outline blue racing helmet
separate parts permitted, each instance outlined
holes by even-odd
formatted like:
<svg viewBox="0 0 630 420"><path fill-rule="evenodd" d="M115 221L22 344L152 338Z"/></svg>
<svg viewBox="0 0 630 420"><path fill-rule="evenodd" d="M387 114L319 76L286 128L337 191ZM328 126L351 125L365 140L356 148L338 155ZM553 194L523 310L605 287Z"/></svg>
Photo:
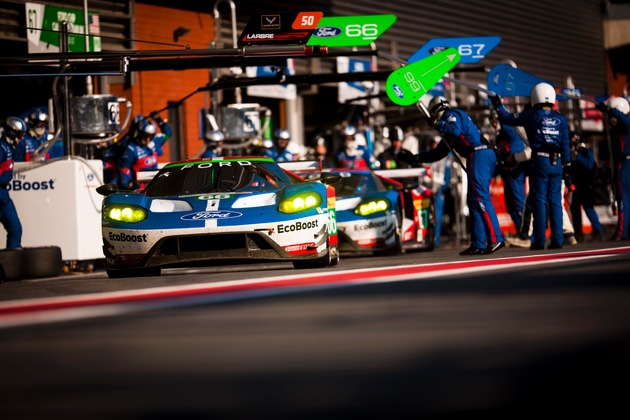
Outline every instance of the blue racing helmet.
<svg viewBox="0 0 630 420"><path fill-rule="evenodd" d="M155 124L151 120L147 119L143 119L139 121L136 131L135 141L142 146L145 146L151 142L156 134L157 130Z"/></svg>

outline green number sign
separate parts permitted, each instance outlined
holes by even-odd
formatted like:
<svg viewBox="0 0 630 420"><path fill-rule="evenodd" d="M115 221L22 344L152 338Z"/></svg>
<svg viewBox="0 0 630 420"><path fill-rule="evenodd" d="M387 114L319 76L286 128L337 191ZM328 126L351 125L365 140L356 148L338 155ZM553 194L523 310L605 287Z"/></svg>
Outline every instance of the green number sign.
<svg viewBox="0 0 630 420"><path fill-rule="evenodd" d="M366 46L373 42L387 30L396 20L396 15L388 14L384 15L349 16L337 17L323 17L306 44L313 47L315 45L341 47L348 46Z"/></svg>
<svg viewBox="0 0 630 420"><path fill-rule="evenodd" d="M398 105L405 106L413 105L424 95L449 71L459 62L460 55L456 49L449 48L438 53L421 60L400 68L391 73L386 82L386 92L391 101Z"/></svg>

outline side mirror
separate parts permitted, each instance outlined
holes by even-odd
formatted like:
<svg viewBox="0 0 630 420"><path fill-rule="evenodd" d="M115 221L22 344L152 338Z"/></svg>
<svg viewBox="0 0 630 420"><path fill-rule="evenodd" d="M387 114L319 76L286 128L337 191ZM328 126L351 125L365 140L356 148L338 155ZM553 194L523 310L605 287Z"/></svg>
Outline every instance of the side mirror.
<svg viewBox="0 0 630 420"><path fill-rule="evenodd" d="M96 192L105 197L117 192L116 186L110 183L107 183L96 188Z"/></svg>
<svg viewBox="0 0 630 420"><path fill-rule="evenodd" d="M334 184L340 181L342 178L340 175L327 172L322 172L318 180L324 184L329 185Z"/></svg>

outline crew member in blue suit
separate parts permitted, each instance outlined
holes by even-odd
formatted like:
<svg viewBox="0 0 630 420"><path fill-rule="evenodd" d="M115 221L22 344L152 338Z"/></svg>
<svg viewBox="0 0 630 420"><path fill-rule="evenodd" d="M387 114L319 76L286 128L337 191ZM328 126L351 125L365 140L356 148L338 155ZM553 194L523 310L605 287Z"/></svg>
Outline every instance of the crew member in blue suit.
<svg viewBox="0 0 630 420"><path fill-rule="evenodd" d="M532 88L530 95L531 108L527 108L523 112L512 114L503 105L498 95L492 96L492 102L497 111L500 124L515 126L524 126L531 150L530 170L529 177L530 196L533 213L533 226L531 250L537 250L544 249L546 242L546 232L548 217L551 233L551 238L548 249L557 249L562 248L564 241L562 225L562 190L563 174L571 164L570 143L568 125L565 117L553 109L556 97L554 88L549 83L540 83Z"/></svg>
<svg viewBox="0 0 630 420"><path fill-rule="evenodd" d="M516 233L520 233L522 227L526 196L526 182L527 178L526 171L527 161L523 162L519 162L515 160L514 155L521 152L525 149L525 144L513 127L506 125L495 124L499 126L497 131L495 143L499 152L503 157L502 161L497 167L497 172L502 178L504 190L504 200L506 209L514 224ZM493 125L498 122L493 120Z"/></svg>
<svg viewBox="0 0 630 420"><path fill-rule="evenodd" d="M2 124L3 131L0 140L0 221L7 232L7 248L21 248L22 226L15 206L9 194L8 188L13 176L14 156L14 149L24 137L27 128L25 122L20 118L10 116Z"/></svg>
<svg viewBox="0 0 630 420"><path fill-rule="evenodd" d="M341 132L342 145L336 152L334 158L334 163L337 168L359 169L366 169L370 167L371 156L370 156L366 147L357 143L356 137L357 131L353 125L346 125Z"/></svg>
<svg viewBox="0 0 630 420"><path fill-rule="evenodd" d="M467 202L470 213L471 237L471 245L459 255L491 254L504 246L504 238L501 231L496 211L492 202L490 192L490 185L497 162L497 156L489 142L481 136L480 132L468 115L463 110L456 108L451 108L449 101L441 96L436 96L429 102L430 123L442 135L443 139L435 148L415 155L415 165L427 162L434 162L445 158L452 149L467 160L467 173L468 179Z"/></svg>
<svg viewBox="0 0 630 420"><path fill-rule="evenodd" d="M35 151L48 139L48 130L47 126L48 122L48 115L40 109L35 109L29 115L27 121L27 130L22 140L16 145L15 150L14 161L19 162L30 161L33 159ZM50 158L50 154L48 153L37 159L42 161Z"/></svg>
<svg viewBox="0 0 630 420"><path fill-rule="evenodd" d="M290 131L281 128L276 130L274 137L274 142L273 146L265 150L264 155L273 159L277 162L283 162L292 161L295 159L293 154L287 148L291 139Z"/></svg>
<svg viewBox="0 0 630 420"><path fill-rule="evenodd" d="M626 99L622 97L612 97L607 103L597 103L597 109L608 114L611 127L610 133L615 145L612 156L614 165L613 181L615 185L619 209L617 227L615 233L611 239L616 240L627 240L629 237L630 215L630 117L627 112L630 112L630 105Z"/></svg>
<svg viewBox="0 0 630 420"><path fill-rule="evenodd" d="M216 130L211 130L206 132L204 136L204 150L200 157L203 159L209 158L213 158L222 156L222 149L223 141L225 138L224 134L220 131Z"/></svg>
<svg viewBox="0 0 630 420"><path fill-rule="evenodd" d="M137 126L132 134L131 139L122 155L119 165L120 169L120 186L124 189L138 189L140 185L137 180L137 172L145 170L154 170L158 169L158 157L163 155L163 146L172 135L172 131L170 126L167 121L160 116L158 112L153 112L150 117L156 122L162 132L158 133L155 125L148 117L137 119Z"/></svg>
<svg viewBox="0 0 630 420"><path fill-rule="evenodd" d="M603 239L603 227L594 208L595 202L595 196L594 183L596 164L593 151L582 142L579 134L575 133L571 139L571 148L576 153L571 168L571 179L575 186L574 190L571 197L570 208L575 234L582 242L584 238L582 224L582 208L590 221L592 228L592 237L599 240Z"/></svg>

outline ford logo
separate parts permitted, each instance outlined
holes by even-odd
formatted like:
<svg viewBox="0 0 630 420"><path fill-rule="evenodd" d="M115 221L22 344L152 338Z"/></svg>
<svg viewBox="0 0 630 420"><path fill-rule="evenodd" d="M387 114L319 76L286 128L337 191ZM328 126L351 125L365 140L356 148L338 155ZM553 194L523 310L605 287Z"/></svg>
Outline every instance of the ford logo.
<svg viewBox="0 0 630 420"><path fill-rule="evenodd" d="M404 94L402 90L399 85L393 83L392 88L397 97L401 98L399 99L404 99Z"/></svg>
<svg viewBox="0 0 630 420"><path fill-rule="evenodd" d="M542 123L545 126L556 126L560 124L561 122L559 119L555 118L543 118Z"/></svg>
<svg viewBox="0 0 630 420"><path fill-rule="evenodd" d="M327 27L323 27L317 28L313 35L320 38L330 38L335 37L341 34L343 32L340 28L332 26L325 26Z"/></svg>
<svg viewBox="0 0 630 420"><path fill-rule="evenodd" d="M429 53L433 55L434 54L436 54L447 49L449 47L441 46L436 46L438 47L434 47L429 50Z"/></svg>
<svg viewBox="0 0 630 420"><path fill-rule="evenodd" d="M242 213L238 212L223 210L225 211L209 211L199 212L187 214L181 217L181 220L200 220L221 219L236 218L242 216Z"/></svg>

